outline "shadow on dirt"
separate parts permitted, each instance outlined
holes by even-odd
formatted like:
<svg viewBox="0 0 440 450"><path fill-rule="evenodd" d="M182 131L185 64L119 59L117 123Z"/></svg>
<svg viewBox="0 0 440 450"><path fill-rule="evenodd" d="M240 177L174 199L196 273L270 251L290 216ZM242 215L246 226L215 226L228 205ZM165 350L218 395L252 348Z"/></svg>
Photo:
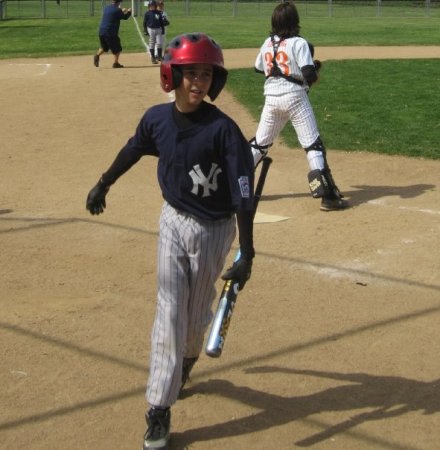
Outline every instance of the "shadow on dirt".
<svg viewBox="0 0 440 450"><path fill-rule="evenodd" d="M385 197L395 196L404 199L414 198L424 194L427 191L435 189L436 186L431 184L415 184L417 185L401 186L380 186L362 185L350 186L356 190L347 191L343 191L343 196L349 198L350 206L355 206ZM281 194L263 195L261 200L266 201L273 201L285 198L295 198L310 197L310 192L302 192L300 193L291 193Z"/></svg>
<svg viewBox="0 0 440 450"><path fill-rule="evenodd" d="M276 374L310 376L330 379L345 383L309 395L292 397L284 397L242 386L236 386L231 382L223 380L212 380L198 384L191 389L192 393L221 396L250 406L258 410L258 413L210 426L190 430L173 435L174 449L183 448L194 442L206 441L256 432L298 420L311 420L310 416L321 413L336 411L347 411L347 420L331 426L313 419L313 423L323 430L304 439L294 442L297 446L308 447L327 440L340 433L346 432L367 421L381 420L416 411L426 414L440 413L440 397L439 393L440 379L429 382L420 381L394 376L378 376L361 373L342 373L308 370L301 370L272 366L261 366L244 370L249 374L267 374L267 378L276 379ZM399 449L399 445L374 437L363 435L357 437L369 442L384 445L388 448ZM352 413L355 409L362 410L358 415Z"/></svg>

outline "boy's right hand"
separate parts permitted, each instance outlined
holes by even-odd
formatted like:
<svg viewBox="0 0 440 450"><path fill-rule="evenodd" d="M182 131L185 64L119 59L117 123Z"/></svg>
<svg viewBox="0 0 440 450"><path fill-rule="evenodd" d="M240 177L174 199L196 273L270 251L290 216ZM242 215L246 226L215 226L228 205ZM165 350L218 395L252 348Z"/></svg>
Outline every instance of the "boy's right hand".
<svg viewBox="0 0 440 450"><path fill-rule="evenodd" d="M92 215L98 215L104 212L106 205L105 197L109 190L109 187L103 185L100 180L90 191L87 197L86 204L86 209L89 210Z"/></svg>
<svg viewBox="0 0 440 450"><path fill-rule="evenodd" d="M220 277L224 280L235 279L239 282L239 290L242 290L249 279L251 275L252 267L252 259L246 259L242 257L237 261L235 261L231 267Z"/></svg>

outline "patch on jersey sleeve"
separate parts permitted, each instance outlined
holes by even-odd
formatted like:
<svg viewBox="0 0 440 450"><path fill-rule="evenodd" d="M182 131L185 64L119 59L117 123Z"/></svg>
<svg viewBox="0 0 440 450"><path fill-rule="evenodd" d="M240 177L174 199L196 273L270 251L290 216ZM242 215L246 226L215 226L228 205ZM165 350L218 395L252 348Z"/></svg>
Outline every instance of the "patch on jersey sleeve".
<svg viewBox="0 0 440 450"><path fill-rule="evenodd" d="M250 196L250 192L249 179L247 176L243 176L238 179L242 199L243 198L249 198Z"/></svg>

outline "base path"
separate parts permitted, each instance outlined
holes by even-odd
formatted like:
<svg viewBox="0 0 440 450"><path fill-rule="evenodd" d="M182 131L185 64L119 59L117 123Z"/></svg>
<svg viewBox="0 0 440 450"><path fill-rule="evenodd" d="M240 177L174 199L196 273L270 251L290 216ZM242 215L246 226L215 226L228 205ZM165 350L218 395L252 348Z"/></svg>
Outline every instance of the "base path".
<svg viewBox="0 0 440 450"><path fill-rule="evenodd" d="M359 47L354 46L350 47L315 47L315 58L319 59L323 61L333 59L403 59L426 58L440 58L440 46L402 46L368 47ZM252 49L228 50L224 50L225 66L230 69L234 68L253 67L258 51L258 49Z"/></svg>

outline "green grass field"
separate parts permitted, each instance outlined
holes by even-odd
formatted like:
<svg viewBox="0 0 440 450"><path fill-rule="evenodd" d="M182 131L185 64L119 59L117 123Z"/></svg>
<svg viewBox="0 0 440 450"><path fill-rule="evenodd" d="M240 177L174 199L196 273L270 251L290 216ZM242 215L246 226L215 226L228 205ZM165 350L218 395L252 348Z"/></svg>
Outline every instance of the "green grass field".
<svg viewBox="0 0 440 450"><path fill-rule="evenodd" d="M437 74L437 84L440 71L440 60L348 60L344 61L328 61L324 63L319 84L311 89L310 96L320 130L327 147L350 151L364 151L436 159L440 159L440 115L438 106L440 99L439 90L419 82L425 73ZM228 83L229 88L240 102L245 105L254 118L258 121L263 104L262 89L264 77L251 69L231 70ZM282 133L283 140L289 145L295 147L299 146L291 125L287 124Z"/></svg>
<svg viewBox="0 0 440 450"><path fill-rule="evenodd" d="M324 64L321 81L310 94L321 132L328 147L351 151L359 150L436 159L440 159L440 89L440 59L427 60L387 60L329 61ZM310 11L302 21L302 35L317 46L352 45L440 45L440 17L374 17L370 18L362 17L310 17ZM100 16L83 18L6 20L0 22L0 59L23 57L92 54L98 46L97 30ZM186 17L178 15L171 19L168 37L188 31L202 31L214 37L225 48L258 48L269 32L270 16L234 17ZM227 86L258 120L264 100L262 93L264 79L249 69L231 70ZM144 48L132 19L121 24L121 37L125 52L143 52ZM296 138L289 124L281 135L289 145L297 146Z"/></svg>

